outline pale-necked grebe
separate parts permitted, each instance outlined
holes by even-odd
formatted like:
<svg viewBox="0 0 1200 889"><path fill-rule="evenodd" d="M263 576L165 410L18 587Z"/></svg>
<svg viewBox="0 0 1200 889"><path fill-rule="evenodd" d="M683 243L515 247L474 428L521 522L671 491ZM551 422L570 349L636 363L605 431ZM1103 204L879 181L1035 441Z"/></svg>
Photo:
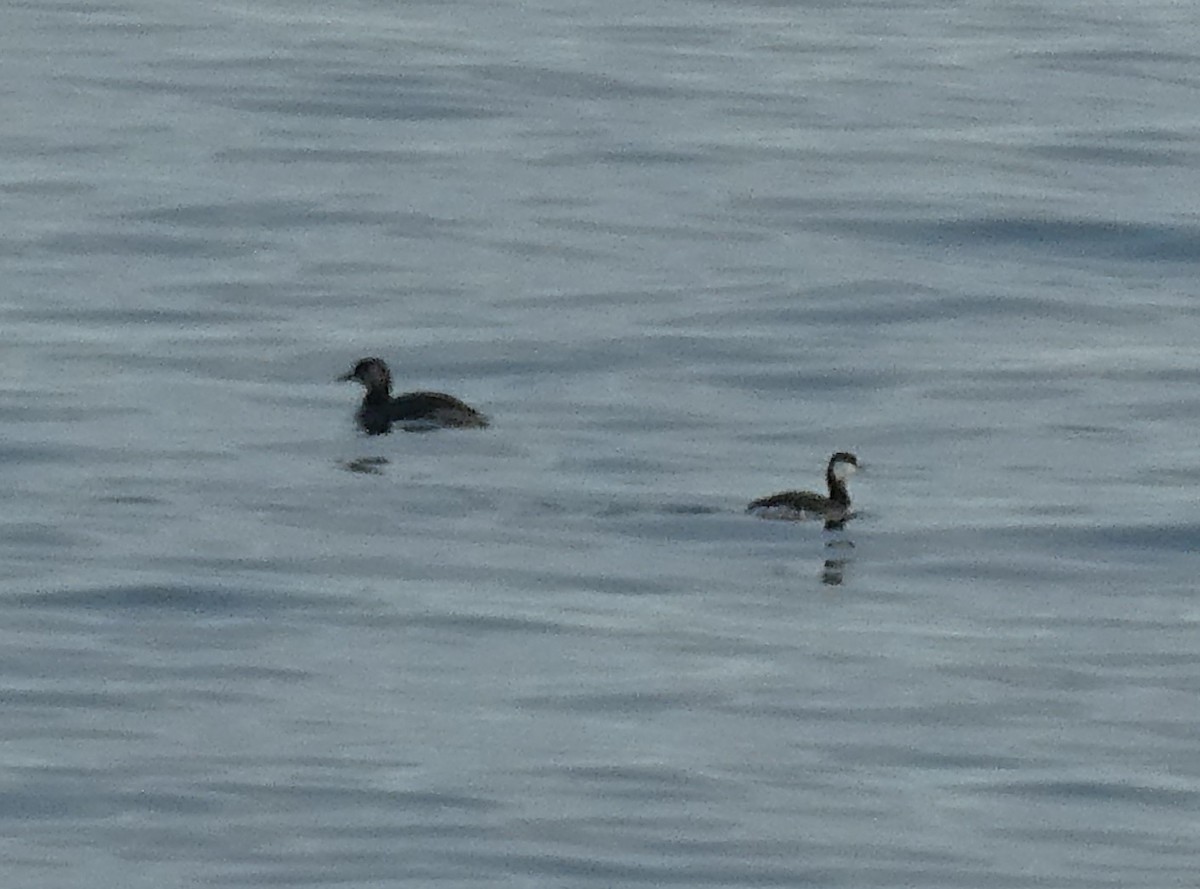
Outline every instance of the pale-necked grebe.
<svg viewBox="0 0 1200 889"><path fill-rule="evenodd" d="M340 382L358 380L365 388L365 395L356 415L357 423L367 434L376 435L390 432L393 423L406 424L406 428L413 429L437 427L487 427L489 422L487 417L455 397L443 393L423 391L405 393L393 398L391 394L392 379L389 368L383 360L376 358L363 358L350 372L339 378Z"/></svg>
<svg viewBox="0 0 1200 889"><path fill-rule="evenodd" d="M755 500L748 505L747 511L764 518L795 520L814 518L824 518L827 527L839 527L850 515L851 502L846 485L846 480L858 467L858 459L853 453L837 452L832 455L827 466L826 477L829 493L828 497L809 491L786 491Z"/></svg>

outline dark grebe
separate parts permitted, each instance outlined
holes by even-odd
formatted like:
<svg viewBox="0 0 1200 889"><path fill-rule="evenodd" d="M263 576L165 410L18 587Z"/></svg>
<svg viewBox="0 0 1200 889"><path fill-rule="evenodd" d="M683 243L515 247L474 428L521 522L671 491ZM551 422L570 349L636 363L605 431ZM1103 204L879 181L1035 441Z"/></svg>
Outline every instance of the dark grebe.
<svg viewBox="0 0 1200 889"><path fill-rule="evenodd" d="M393 423L407 423L409 429L426 429L434 427L486 427L489 423L488 418L457 398L443 393L422 391L406 393L393 398L391 394L392 378L386 363L379 358L364 358L347 374L339 378L340 382L358 380L365 388L365 395L356 415L357 423L368 435L388 434Z"/></svg>
<svg viewBox="0 0 1200 889"><path fill-rule="evenodd" d="M858 468L858 459L853 453L837 452L831 457L827 466L826 477L829 493L827 497L808 491L786 491L755 500L748 505L747 511L763 518L795 520L817 517L825 519L827 527L837 527L849 517L851 501L846 486L846 479Z"/></svg>

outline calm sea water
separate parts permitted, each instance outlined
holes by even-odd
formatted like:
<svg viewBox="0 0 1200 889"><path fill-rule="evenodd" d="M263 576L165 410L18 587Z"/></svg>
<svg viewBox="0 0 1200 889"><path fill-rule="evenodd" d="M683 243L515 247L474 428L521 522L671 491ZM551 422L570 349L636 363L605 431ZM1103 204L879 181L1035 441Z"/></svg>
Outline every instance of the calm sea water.
<svg viewBox="0 0 1200 889"><path fill-rule="evenodd" d="M1200 399L1198 29L1189 6L1172 2L479 2L29 2L0 10L0 326L0 554L0 883L16 887L312 886L1177 887L1195 883L1200 796L1197 569ZM332 379L372 353L389 360L402 387L450 390L495 418L489 430L362 438L350 421L359 392ZM861 514L841 534L743 516L745 501L784 488L818 486L828 454L845 448L867 464L851 487Z"/></svg>

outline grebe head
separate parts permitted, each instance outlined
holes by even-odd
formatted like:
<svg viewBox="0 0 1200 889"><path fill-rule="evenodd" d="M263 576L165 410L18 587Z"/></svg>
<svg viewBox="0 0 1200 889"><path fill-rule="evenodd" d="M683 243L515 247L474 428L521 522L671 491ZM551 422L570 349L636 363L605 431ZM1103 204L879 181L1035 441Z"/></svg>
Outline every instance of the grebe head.
<svg viewBox="0 0 1200 889"><path fill-rule="evenodd" d="M384 361L378 358L371 357L360 360L350 372L339 378L340 381L349 381L356 380L362 383L369 390L381 388L390 391L392 381L389 369Z"/></svg>
<svg viewBox="0 0 1200 889"><path fill-rule="evenodd" d="M831 458L829 464L829 471L832 477L840 481L844 481L850 477L858 468L858 459L853 453L845 452L837 452Z"/></svg>

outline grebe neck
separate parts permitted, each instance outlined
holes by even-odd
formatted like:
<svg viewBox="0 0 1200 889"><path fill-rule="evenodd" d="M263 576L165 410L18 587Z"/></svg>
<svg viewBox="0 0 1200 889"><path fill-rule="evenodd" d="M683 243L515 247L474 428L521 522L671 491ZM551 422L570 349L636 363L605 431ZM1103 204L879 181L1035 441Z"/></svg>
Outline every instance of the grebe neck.
<svg viewBox="0 0 1200 889"><path fill-rule="evenodd" d="M385 406L389 404L391 399L390 390L390 386L383 382L379 382L366 387L363 404L374 406Z"/></svg>
<svg viewBox="0 0 1200 889"><path fill-rule="evenodd" d="M829 493L829 498L832 502L847 508L850 504L850 499L845 481L838 477L835 471L835 462L831 461L827 468L826 476Z"/></svg>

